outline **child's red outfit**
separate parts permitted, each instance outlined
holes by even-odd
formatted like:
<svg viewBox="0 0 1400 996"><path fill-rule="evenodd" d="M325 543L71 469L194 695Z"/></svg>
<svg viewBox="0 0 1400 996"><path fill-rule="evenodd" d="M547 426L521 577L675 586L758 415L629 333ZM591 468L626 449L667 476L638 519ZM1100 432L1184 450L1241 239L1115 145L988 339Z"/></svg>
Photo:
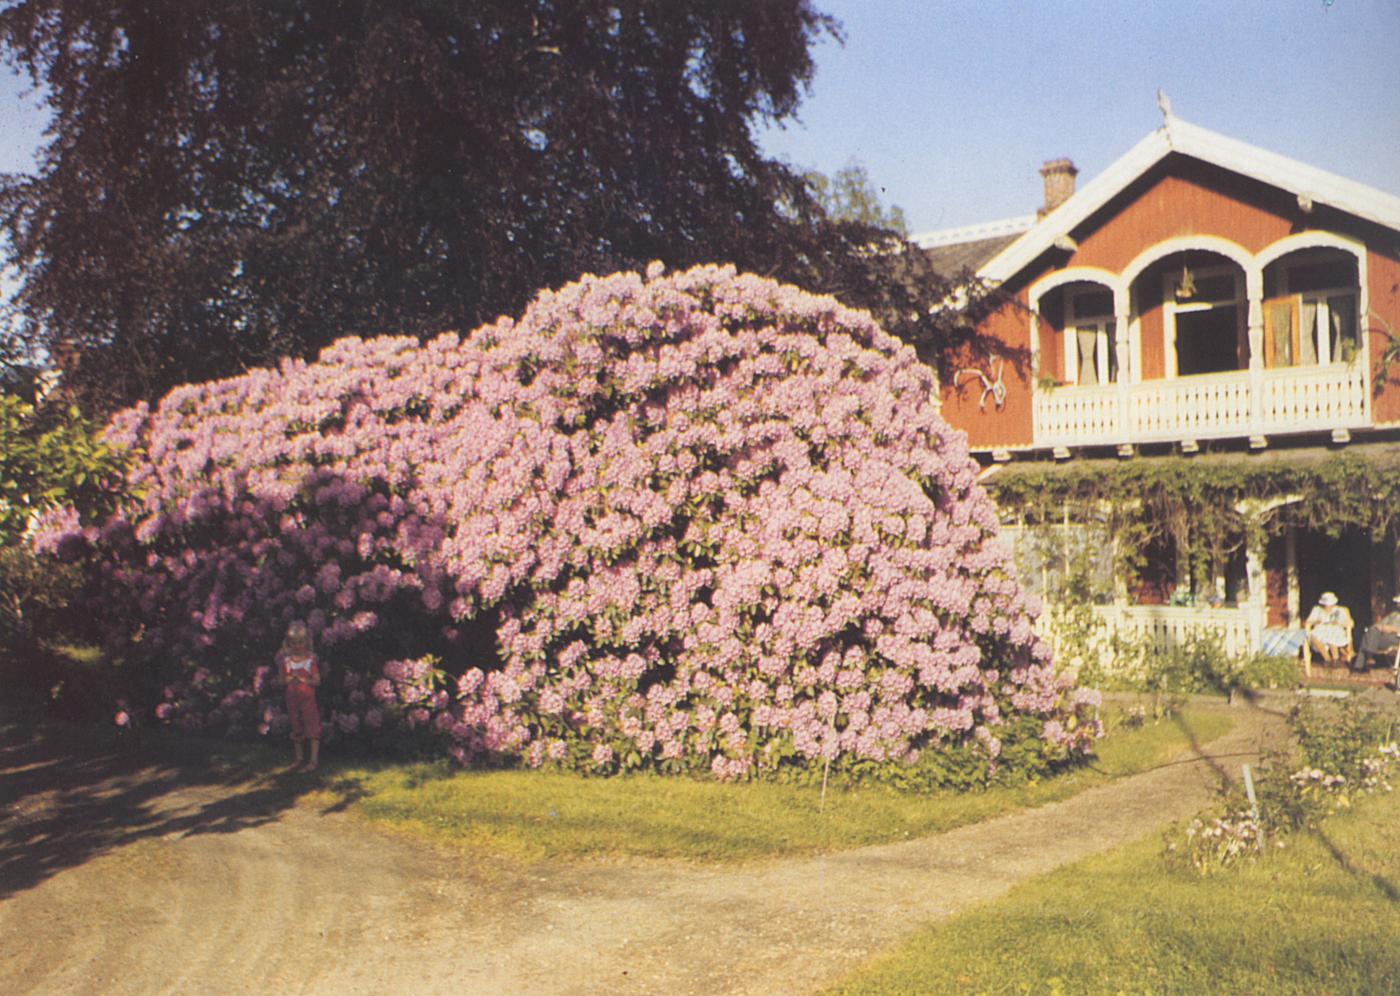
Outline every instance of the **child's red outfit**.
<svg viewBox="0 0 1400 996"><path fill-rule="evenodd" d="M320 740L322 729L315 688L311 682L319 679L319 664L314 654L295 656L284 651L279 654L279 668L286 687L287 708L291 723L291 737L292 741Z"/></svg>

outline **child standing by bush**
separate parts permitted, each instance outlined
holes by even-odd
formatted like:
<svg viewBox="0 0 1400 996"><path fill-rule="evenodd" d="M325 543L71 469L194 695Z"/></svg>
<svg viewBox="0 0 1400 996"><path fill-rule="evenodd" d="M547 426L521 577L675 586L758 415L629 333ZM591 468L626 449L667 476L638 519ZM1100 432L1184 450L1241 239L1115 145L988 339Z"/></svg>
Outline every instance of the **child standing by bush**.
<svg viewBox="0 0 1400 996"><path fill-rule="evenodd" d="M309 632L304 622L294 620L289 627L283 644L276 656L278 673L286 688L287 708L291 723L291 737L294 747L294 769L309 772L317 769L321 731L321 723L315 689L321 681L319 662L313 650ZM303 743L309 740L309 759L303 763Z"/></svg>

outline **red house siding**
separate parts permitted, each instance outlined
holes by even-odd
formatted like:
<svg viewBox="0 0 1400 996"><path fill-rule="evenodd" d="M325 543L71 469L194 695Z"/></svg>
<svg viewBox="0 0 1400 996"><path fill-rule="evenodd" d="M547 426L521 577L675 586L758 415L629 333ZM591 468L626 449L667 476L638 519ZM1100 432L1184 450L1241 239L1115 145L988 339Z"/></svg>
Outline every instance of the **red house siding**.
<svg viewBox="0 0 1400 996"><path fill-rule="evenodd" d="M1368 280L1370 315L1364 327L1369 330L1371 371L1375 377L1383 368L1381 357L1391 341L1390 335L1400 336L1400 259L1373 247L1369 253ZM1372 416L1376 423L1400 423L1400 364L1393 364L1389 372L1388 381L1372 399Z"/></svg>
<svg viewBox="0 0 1400 996"><path fill-rule="evenodd" d="M1141 348L1141 379L1146 380L1162 379L1166 373L1164 318L1161 295L1162 280L1165 268L1163 264L1152 264L1137 281L1140 297L1135 303L1139 310L1139 321Z"/></svg>
<svg viewBox="0 0 1400 996"><path fill-rule="evenodd" d="M941 387L942 413L949 423L967 432L969 447L976 448L1027 446L1032 443L1031 382L1028 314L1024 311L1024 291L1014 304L1004 305L981 326L984 335L1003 344L997 353L1002 359L1002 380L1006 388L1005 403L999 410L989 394L979 411L979 403L983 394L983 384L977 376L957 376L957 369L978 369L994 377L995 371L988 358L994 347L978 353L968 352L959 357Z"/></svg>
<svg viewBox="0 0 1400 996"><path fill-rule="evenodd" d="M1080 245L1065 265L1100 267L1119 274L1143 251L1160 242L1181 236L1210 235L1228 239L1253 254L1295 231L1308 227L1305 215L1294 205L1291 212L1286 209L1293 199L1250 180L1201 163L1180 159L1168 162L1170 172L1144 178L1146 188L1135 194L1132 186L1125 193L1126 200L1107 221L1089 220L1092 229L1074 233ZM1116 211L1113 202L1105 210Z"/></svg>

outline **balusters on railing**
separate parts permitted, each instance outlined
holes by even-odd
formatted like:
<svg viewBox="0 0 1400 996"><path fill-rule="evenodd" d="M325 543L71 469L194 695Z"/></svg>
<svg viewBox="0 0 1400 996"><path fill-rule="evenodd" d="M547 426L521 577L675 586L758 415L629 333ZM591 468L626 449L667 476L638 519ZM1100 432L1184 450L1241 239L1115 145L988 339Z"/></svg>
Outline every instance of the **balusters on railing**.
<svg viewBox="0 0 1400 996"><path fill-rule="evenodd" d="M1098 445L1113 441L1133 442L1248 435L1358 427L1369 421L1369 401L1364 370L1337 365L1199 375L1140 383L1058 388L1048 392L1037 392L1034 403L1034 438L1037 445Z"/></svg>

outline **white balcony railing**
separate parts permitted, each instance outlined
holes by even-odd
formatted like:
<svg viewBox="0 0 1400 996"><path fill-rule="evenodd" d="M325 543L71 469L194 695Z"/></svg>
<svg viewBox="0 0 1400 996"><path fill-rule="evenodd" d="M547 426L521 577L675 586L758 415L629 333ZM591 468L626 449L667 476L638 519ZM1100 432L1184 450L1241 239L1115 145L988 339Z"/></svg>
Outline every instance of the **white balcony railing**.
<svg viewBox="0 0 1400 996"><path fill-rule="evenodd" d="M1262 381L1261 432L1279 432L1294 429L1323 429L1339 427L1354 427L1369 423L1369 394L1364 373L1358 368L1337 364L1324 367L1300 367L1265 371Z"/></svg>
<svg viewBox="0 0 1400 996"><path fill-rule="evenodd" d="M1063 440L1085 437L1103 439L1120 435L1118 390L1114 385L1068 388L1059 387L1037 393L1034 402L1035 420L1034 424L1035 440L1038 445L1061 445Z"/></svg>
<svg viewBox="0 0 1400 996"><path fill-rule="evenodd" d="M1362 427L1370 423L1369 391L1364 371L1356 366L1333 364L1257 371L1232 371L1129 384L1055 388L1036 392L1034 399L1034 446L1073 446L1203 439Z"/></svg>
<svg viewBox="0 0 1400 996"><path fill-rule="evenodd" d="M1161 380L1129 385L1127 393L1127 420L1130 441L1190 438L1207 438L1242 433L1248 426L1250 410L1250 384L1248 372L1230 372L1183 377L1175 380Z"/></svg>

